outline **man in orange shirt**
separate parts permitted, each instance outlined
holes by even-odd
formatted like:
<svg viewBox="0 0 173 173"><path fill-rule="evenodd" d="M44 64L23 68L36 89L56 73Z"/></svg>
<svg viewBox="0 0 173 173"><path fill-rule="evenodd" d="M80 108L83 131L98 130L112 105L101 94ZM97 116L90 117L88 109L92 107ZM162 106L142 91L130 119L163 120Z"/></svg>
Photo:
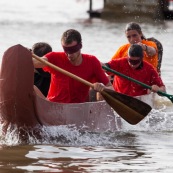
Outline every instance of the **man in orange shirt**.
<svg viewBox="0 0 173 173"><path fill-rule="evenodd" d="M120 58L125 57L128 55L128 50L131 44L138 44L142 47L144 55L143 60L147 61L148 63L152 64L152 65L157 71L158 63L158 54L157 45L152 41L148 41L143 34L141 28L138 23L132 22L126 25L125 33L127 38L129 42L129 43L122 45L117 51L112 58L113 59L111 60Z"/></svg>

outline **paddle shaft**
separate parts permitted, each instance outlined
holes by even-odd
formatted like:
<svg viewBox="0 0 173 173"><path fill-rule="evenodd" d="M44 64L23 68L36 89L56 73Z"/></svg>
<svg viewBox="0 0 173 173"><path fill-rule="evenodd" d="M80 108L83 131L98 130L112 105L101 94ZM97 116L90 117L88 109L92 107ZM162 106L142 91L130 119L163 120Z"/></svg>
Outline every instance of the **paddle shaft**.
<svg viewBox="0 0 173 173"><path fill-rule="evenodd" d="M54 69L64 74L65 75L66 75L76 80L77 80L82 83L93 88L94 86L93 84L73 74L65 70L64 70L61 68L57 66L56 66L53 64L41 58L34 54L32 54L32 57L41 62ZM102 93L108 97L110 99L112 99L112 96L107 93L103 91L100 92ZM118 100L114 100L117 102L122 106L127 106L125 105L119 101Z"/></svg>
<svg viewBox="0 0 173 173"><path fill-rule="evenodd" d="M64 74L65 75L66 75L86 85L90 87L94 88L94 85L91 83L81 78L80 77L73 74L57 66L56 66L53 64L41 58L34 54L32 54L32 57L41 62L54 69ZM111 99L112 96L111 96L104 91L102 91L100 92L104 94ZM120 103L119 104L123 105L123 103L119 102L118 100L116 101Z"/></svg>
<svg viewBox="0 0 173 173"><path fill-rule="evenodd" d="M75 75L57 66L56 66L53 64L41 58L34 54L32 54L32 57L41 62L58 71L64 74L65 75L66 75L76 80L77 80L82 83L93 88L94 86L93 84ZM106 95L107 95L107 97L111 98L111 96L108 96L110 95L103 91L100 92L103 93Z"/></svg>
<svg viewBox="0 0 173 173"><path fill-rule="evenodd" d="M104 90L100 92L104 98L107 103L117 112L118 112L121 117L125 120L131 124L136 124L140 121L151 111L151 107L145 103L139 100L129 96L123 95L112 90L104 89ZM94 86L93 84L71 73L58 67L51 63L41 58L34 54L32 54L32 57L46 65L78 81L93 88ZM134 108L134 105L138 105L137 107L143 107L145 111L146 110L144 114L142 113L141 112L141 108L140 111L136 110L136 106ZM130 98L130 102L129 100Z"/></svg>
<svg viewBox="0 0 173 173"><path fill-rule="evenodd" d="M134 82L142 86L151 90L152 88L152 87L141 82L132 78L125 75L110 68L106 66L102 66L103 70L104 68L105 70L113 73L124 78ZM170 95L166 93L161 91L157 91L157 93L163 96L164 96L168 97L173 103L173 95Z"/></svg>

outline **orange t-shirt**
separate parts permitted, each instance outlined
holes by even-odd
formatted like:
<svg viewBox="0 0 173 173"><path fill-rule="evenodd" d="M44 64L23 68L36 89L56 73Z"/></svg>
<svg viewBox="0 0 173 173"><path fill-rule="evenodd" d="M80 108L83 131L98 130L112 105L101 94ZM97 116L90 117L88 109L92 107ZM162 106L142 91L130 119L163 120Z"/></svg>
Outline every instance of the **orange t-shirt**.
<svg viewBox="0 0 173 173"><path fill-rule="evenodd" d="M145 45L153 47L155 48L157 52L156 55L152 56L152 57L147 55L147 54L144 50L144 60L153 65L153 68L154 66L157 71L158 61L158 51L157 46L153 41L143 40L142 39L142 44L147 44ZM112 60L115 59L126 57L128 56L128 49L130 46L129 42L128 44L126 44L120 47L117 52L116 52L112 58Z"/></svg>

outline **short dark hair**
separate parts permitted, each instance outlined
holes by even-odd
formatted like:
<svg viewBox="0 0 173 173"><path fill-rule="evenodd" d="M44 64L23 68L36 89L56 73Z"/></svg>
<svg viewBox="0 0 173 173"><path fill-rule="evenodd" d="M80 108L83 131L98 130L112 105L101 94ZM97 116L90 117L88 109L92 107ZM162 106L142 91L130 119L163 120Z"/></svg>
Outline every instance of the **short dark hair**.
<svg viewBox="0 0 173 173"><path fill-rule="evenodd" d="M62 42L66 44L69 44L73 42L73 41L77 41L78 44L82 42L81 34L76 30L74 29L70 29L66 31L65 31L62 36L61 39Z"/></svg>
<svg viewBox="0 0 173 173"><path fill-rule="evenodd" d="M37 42L39 43L35 43L32 47L32 52L38 56L40 56L41 57L50 52L52 52L52 48L48 43L44 42Z"/></svg>
<svg viewBox="0 0 173 173"><path fill-rule="evenodd" d="M143 56L143 50L141 46L137 44L133 44L129 47L128 51L128 55L131 57L138 57L143 58L144 54Z"/></svg>

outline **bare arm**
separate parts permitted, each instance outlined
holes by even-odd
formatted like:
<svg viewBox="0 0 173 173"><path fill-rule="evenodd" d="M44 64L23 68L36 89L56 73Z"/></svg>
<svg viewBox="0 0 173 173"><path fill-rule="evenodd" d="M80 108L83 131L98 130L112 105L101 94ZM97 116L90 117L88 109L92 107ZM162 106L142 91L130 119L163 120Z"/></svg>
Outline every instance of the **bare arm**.
<svg viewBox="0 0 173 173"><path fill-rule="evenodd" d="M106 86L105 88L109 89L114 90L113 86L111 82L109 82Z"/></svg>
<svg viewBox="0 0 173 173"><path fill-rule="evenodd" d="M33 63L35 68L42 68L46 66L45 64L39 61L34 58L33 59ZM45 59L43 60L48 61L48 59L44 56L40 58Z"/></svg>
<svg viewBox="0 0 173 173"><path fill-rule="evenodd" d="M99 101L104 100L104 99L100 93L101 90L102 91L107 88L108 89L114 90L114 89L111 82L110 82L106 85L105 85L101 83L94 83L94 90L99 91L99 92L96 93L96 100Z"/></svg>
<svg viewBox="0 0 173 173"><path fill-rule="evenodd" d="M151 46L147 46L146 44L139 43L137 44L141 45L142 49L147 53L147 55L152 57L153 56L157 53L155 48Z"/></svg>
<svg viewBox="0 0 173 173"><path fill-rule="evenodd" d="M156 53L156 49L153 47L145 45L145 52L150 56L154 56Z"/></svg>
<svg viewBox="0 0 173 173"><path fill-rule="evenodd" d="M151 87L151 91L149 88L148 90L148 94L152 92L158 92L159 91L166 92L166 90L165 86L162 86L160 87L156 85L152 85Z"/></svg>

